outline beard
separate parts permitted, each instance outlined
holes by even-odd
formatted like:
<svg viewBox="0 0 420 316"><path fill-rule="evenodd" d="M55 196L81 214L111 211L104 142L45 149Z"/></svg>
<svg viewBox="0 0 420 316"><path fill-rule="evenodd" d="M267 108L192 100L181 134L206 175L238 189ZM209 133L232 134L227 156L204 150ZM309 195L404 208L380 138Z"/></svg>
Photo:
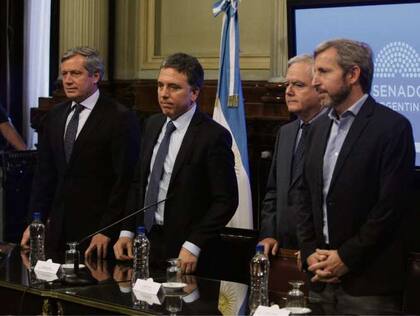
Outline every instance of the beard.
<svg viewBox="0 0 420 316"><path fill-rule="evenodd" d="M327 97L326 98L321 100L321 105L325 107L336 107L338 106L346 100L349 95L351 91L351 87L349 85L343 84L339 91L338 90L335 94L327 93Z"/></svg>

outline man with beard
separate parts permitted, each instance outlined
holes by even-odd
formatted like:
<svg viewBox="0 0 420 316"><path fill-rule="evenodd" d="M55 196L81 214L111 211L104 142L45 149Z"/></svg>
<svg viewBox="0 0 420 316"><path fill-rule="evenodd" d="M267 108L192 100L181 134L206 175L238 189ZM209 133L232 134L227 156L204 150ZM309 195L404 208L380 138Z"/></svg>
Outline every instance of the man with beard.
<svg viewBox="0 0 420 316"><path fill-rule="evenodd" d="M322 43L316 48L313 84L319 93L322 105L332 107L328 114L316 121L308 134L300 202L298 208L298 234L303 263L311 280L311 296L319 299L330 308L329 312L365 314L374 312L397 313L401 307L401 296L404 280L404 269L406 256L403 235L403 222L408 206L409 181L414 171L414 144L411 126L406 118L375 101L369 94L371 88L373 73L372 51L367 44L351 40L339 39Z"/></svg>

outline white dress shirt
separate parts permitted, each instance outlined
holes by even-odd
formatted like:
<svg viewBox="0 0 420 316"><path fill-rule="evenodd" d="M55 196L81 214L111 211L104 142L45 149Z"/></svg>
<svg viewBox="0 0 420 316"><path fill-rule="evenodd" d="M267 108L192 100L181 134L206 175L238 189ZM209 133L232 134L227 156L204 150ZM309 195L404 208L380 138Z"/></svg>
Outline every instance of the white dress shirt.
<svg viewBox="0 0 420 316"><path fill-rule="evenodd" d="M80 112L79 117L78 127L76 135L76 139L85 124L100 96L99 89L97 89L94 93L87 98L78 104L80 104L84 106L84 110ZM73 116L77 102L73 101L71 105L71 110L67 118L64 132L63 139L69 122Z"/></svg>
<svg viewBox="0 0 420 316"><path fill-rule="evenodd" d="M191 109L186 112L173 121L172 121L176 128L172 133L171 136L167 155L164 162L164 171L159 186L158 201L162 200L166 198L173 169L177 156L185 135L196 109L196 104L194 104ZM165 123L163 126L153 150L151 161L149 168L150 168L148 179L148 184L156 156L157 152L165 134L166 128L170 118L167 118ZM157 211L155 214L155 223L159 225L164 225L164 213L165 201L157 206ZM201 250L198 246L188 241L184 241L183 247L198 257ZM133 238L135 233L127 231L121 231L120 237L126 237Z"/></svg>

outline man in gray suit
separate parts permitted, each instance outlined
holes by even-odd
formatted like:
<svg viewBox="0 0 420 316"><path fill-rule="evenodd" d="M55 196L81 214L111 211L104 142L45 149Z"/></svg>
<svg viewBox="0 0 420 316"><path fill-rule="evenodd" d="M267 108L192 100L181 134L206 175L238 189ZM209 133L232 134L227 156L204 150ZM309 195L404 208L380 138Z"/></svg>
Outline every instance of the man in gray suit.
<svg viewBox="0 0 420 316"><path fill-rule="evenodd" d="M313 58L309 55L300 55L289 59L287 74L286 102L289 112L296 115L297 119L281 127L277 134L274 154L268 179L266 193L262 207L262 217L260 235L260 244L264 245L264 251L266 255L271 254L276 255L279 247L294 249L298 248L296 233L296 218L293 206L296 200L296 190L294 190L302 175L303 163L304 141L309 125L323 113L318 94L312 84Z"/></svg>

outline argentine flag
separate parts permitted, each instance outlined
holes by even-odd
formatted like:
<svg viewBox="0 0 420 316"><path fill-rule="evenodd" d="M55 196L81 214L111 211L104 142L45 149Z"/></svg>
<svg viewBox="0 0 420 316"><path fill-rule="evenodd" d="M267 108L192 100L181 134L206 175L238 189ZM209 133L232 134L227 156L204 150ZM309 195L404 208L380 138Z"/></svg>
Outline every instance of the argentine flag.
<svg viewBox="0 0 420 316"><path fill-rule="evenodd" d="M238 0L223 0L215 3L213 7L213 11L214 17L224 11L221 39L220 58L218 85L217 93L213 115L213 119L229 130L233 138L233 143L232 147L235 157L235 169L238 183L239 195L239 203L237 211L228 226L232 227L249 229L253 229L252 203L249 172L247 142L247 135L241 81L240 76L239 53Z"/></svg>

